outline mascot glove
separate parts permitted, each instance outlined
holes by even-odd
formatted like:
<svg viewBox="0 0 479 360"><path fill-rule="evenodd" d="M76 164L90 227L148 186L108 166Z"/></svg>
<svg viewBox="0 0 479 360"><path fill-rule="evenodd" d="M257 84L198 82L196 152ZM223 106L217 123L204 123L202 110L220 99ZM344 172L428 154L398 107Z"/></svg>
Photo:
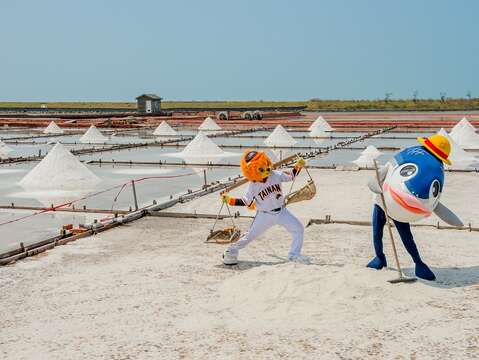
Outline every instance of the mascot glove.
<svg viewBox="0 0 479 360"><path fill-rule="evenodd" d="M229 204L231 203L231 199L233 199L230 195L226 194L221 194L221 201L224 203Z"/></svg>
<svg viewBox="0 0 479 360"><path fill-rule="evenodd" d="M297 168L301 168L305 166L306 165L306 161L301 157L298 157L295 163L294 167Z"/></svg>

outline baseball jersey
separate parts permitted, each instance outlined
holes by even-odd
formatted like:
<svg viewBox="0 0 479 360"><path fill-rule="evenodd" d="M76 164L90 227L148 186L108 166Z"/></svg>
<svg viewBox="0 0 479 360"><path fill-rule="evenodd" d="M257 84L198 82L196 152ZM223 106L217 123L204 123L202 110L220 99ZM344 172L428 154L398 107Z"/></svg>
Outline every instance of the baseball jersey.
<svg viewBox="0 0 479 360"><path fill-rule="evenodd" d="M270 174L265 182L250 182L247 191L242 199L247 206L255 200L256 204L256 209L262 211L269 211L280 208L284 205L284 196L283 198L281 183L284 182L292 181L294 176L291 172L273 170Z"/></svg>

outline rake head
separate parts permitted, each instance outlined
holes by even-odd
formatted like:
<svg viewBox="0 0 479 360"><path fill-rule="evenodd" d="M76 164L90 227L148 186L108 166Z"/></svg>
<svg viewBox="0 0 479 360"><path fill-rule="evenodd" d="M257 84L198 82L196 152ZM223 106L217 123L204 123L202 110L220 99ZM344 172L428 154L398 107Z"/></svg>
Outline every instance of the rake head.
<svg viewBox="0 0 479 360"><path fill-rule="evenodd" d="M412 283L417 281L417 278L412 278L401 276L395 279L389 280L387 281L393 284L400 283Z"/></svg>

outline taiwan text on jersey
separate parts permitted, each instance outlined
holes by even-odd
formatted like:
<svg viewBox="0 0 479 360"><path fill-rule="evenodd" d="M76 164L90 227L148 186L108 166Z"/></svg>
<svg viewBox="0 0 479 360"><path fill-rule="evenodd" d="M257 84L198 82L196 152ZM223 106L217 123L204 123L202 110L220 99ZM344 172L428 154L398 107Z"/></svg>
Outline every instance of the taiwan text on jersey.
<svg viewBox="0 0 479 360"><path fill-rule="evenodd" d="M265 183L257 182L250 182L248 189L242 200L248 205L255 200L257 210L264 211L270 211L282 207L284 204L284 198L282 193L281 182L293 181L293 176L290 172L286 172L273 170Z"/></svg>

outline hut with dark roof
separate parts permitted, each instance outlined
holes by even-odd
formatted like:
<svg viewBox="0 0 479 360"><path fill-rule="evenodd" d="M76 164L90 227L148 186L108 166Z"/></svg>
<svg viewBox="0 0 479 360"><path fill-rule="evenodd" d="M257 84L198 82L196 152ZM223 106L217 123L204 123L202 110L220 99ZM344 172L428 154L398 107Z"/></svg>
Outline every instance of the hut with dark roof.
<svg viewBox="0 0 479 360"><path fill-rule="evenodd" d="M143 113L160 113L161 111L161 102L162 98L161 97L154 94L142 94L136 98L137 102L137 108L138 112Z"/></svg>

